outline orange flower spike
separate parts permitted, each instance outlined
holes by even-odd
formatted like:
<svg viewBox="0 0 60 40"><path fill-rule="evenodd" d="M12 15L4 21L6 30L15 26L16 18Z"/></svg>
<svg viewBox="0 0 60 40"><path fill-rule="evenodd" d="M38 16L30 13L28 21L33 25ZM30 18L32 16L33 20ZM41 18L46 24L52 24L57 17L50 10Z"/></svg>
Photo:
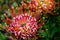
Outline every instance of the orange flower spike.
<svg viewBox="0 0 60 40"><path fill-rule="evenodd" d="M16 10L19 10L18 5L16 6Z"/></svg>
<svg viewBox="0 0 60 40"><path fill-rule="evenodd" d="M31 11L30 10L30 14L32 17L34 13Z"/></svg>
<svg viewBox="0 0 60 40"><path fill-rule="evenodd" d="M23 3L23 12L26 13L27 5L26 3Z"/></svg>
<svg viewBox="0 0 60 40"><path fill-rule="evenodd" d="M16 15L19 15L23 13L21 4L20 7L16 6L16 11L19 13Z"/></svg>
<svg viewBox="0 0 60 40"><path fill-rule="evenodd" d="M23 10L22 12L23 8L21 5L18 11L18 15L23 13Z"/></svg>
<svg viewBox="0 0 60 40"><path fill-rule="evenodd" d="M14 10L18 12L19 10L18 4Z"/></svg>
<svg viewBox="0 0 60 40"><path fill-rule="evenodd" d="M8 24L11 24L12 23L11 19L8 18L6 14L3 15L6 17L6 20L2 20L4 21Z"/></svg>
<svg viewBox="0 0 60 40"><path fill-rule="evenodd" d="M10 11L12 17L15 17L16 15L13 5L12 8Z"/></svg>

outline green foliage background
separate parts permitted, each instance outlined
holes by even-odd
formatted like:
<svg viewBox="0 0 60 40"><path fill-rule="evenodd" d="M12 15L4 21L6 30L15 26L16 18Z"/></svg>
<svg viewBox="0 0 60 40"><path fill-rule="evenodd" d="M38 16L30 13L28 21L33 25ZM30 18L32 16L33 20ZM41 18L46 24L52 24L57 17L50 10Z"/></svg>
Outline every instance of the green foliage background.
<svg viewBox="0 0 60 40"><path fill-rule="evenodd" d="M46 21L43 26L39 29L39 33L38 34L39 36L37 40L60 40L60 0L54 0L58 3L57 4L54 10L53 11L53 12L55 15L48 14L44 15L43 14L44 20L46 20ZM7 39L5 32L4 34L2 30L4 30L3 26L7 26L5 25L7 24L1 21L5 18L4 13L5 13L7 9L11 8L11 6L17 7L15 6L17 5L23 0L0 0L0 30L1 28L0 33L0 40L7 40L6 37ZM48 17L48 18L45 17L49 16ZM27 0L29 1L31 0ZM8 15L9 17L9 14ZM42 31L43 30L45 31Z"/></svg>

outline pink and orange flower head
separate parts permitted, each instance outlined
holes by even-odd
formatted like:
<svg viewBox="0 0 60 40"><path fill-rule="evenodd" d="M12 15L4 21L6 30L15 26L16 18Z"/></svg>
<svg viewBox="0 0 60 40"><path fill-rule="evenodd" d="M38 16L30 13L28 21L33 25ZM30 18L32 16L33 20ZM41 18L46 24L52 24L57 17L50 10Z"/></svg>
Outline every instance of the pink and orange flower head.
<svg viewBox="0 0 60 40"><path fill-rule="evenodd" d="M53 0L31 0L31 3L32 7L30 8L35 8L35 10L38 6L42 8L44 9L42 10L52 10L55 6L56 2Z"/></svg>
<svg viewBox="0 0 60 40"><path fill-rule="evenodd" d="M24 14L16 15L15 18L14 16L12 21L7 28L7 30L14 34L16 37L17 39L19 37L25 39L31 37L35 35L38 29L38 24L37 26L36 18L31 16L26 13Z"/></svg>

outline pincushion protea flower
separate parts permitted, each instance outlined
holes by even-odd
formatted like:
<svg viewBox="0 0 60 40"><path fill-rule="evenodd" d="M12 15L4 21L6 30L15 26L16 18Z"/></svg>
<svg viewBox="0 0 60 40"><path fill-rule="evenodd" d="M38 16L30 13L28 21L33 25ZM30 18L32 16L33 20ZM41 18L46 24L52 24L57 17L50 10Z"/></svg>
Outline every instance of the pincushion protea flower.
<svg viewBox="0 0 60 40"><path fill-rule="evenodd" d="M36 9L39 7L44 9L42 10L52 10L54 7L56 3L54 0L31 0L30 5L31 5L30 8L33 9L33 8Z"/></svg>
<svg viewBox="0 0 60 40"><path fill-rule="evenodd" d="M52 10L53 9L55 5L55 1L53 0L40 0L40 4L43 9L46 10Z"/></svg>
<svg viewBox="0 0 60 40"><path fill-rule="evenodd" d="M35 1L37 0L31 0L29 4L29 6L30 10L35 11L37 10L38 6L38 2Z"/></svg>
<svg viewBox="0 0 60 40"><path fill-rule="evenodd" d="M17 39L19 37L24 39L34 36L36 34L38 27L36 20L36 18L31 16L26 13L24 14L16 15L16 16L12 18L14 19L10 22L9 26L6 27L8 31L9 31L15 35Z"/></svg>

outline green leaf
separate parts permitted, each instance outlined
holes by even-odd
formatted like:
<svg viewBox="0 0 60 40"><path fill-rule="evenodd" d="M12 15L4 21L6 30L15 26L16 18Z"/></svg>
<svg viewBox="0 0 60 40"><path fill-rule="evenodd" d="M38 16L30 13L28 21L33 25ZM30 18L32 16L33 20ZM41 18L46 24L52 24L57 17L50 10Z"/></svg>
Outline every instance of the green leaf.
<svg viewBox="0 0 60 40"><path fill-rule="evenodd" d="M47 33L45 32L40 32L40 35L44 37L47 37Z"/></svg>
<svg viewBox="0 0 60 40"><path fill-rule="evenodd" d="M4 1L5 0L0 0L1 5Z"/></svg>
<svg viewBox="0 0 60 40"><path fill-rule="evenodd" d="M17 2L14 2L12 6L16 7L17 6Z"/></svg>
<svg viewBox="0 0 60 40"><path fill-rule="evenodd" d="M50 40L47 38L39 38L36 40Z"/></svg>
<svg viewBox="0 0 60 40"><path fill-rule="evenodd" d="M0 31L0 40L6 40L6 35L1 33Z"/></svg>
<svg viewBox="0 0 60 40"><path fill-rule="evenodd" d="M29 0L28 0L29 2L31 1Z"/></svg>
<svg viewBox="0 0 60 40"><path fill-rule="evenodd" d="M3 30L3 27L0 23L0 30Z"/></svg>
<svg viewBox="0 0 60 40"><path fill-rule="evenodd" d="M45 28L49 30L47 31L49 35L50 38L52 38L55 33L59 30L60 30L59 27L60 29L60 21L58 16L48 15L48 17L49 17L47 21L44 25L47 27Z"/></svg>
<svg viewBox="0 0 60 40"><path fill-rule="evenodd" d="M22 2L22 0L19 1Z"/></svg>

